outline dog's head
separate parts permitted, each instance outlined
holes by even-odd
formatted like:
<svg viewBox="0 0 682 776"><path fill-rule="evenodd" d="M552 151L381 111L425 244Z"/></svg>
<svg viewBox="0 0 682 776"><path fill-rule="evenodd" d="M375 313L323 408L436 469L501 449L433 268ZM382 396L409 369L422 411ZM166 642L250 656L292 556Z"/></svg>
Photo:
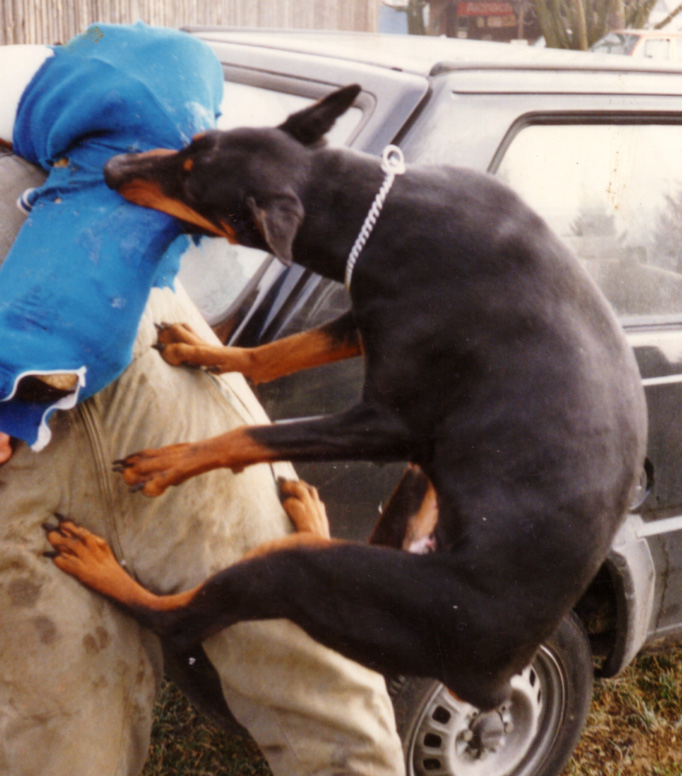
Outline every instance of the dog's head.
<svg viewBox="0 0 682 776"><path fill-rule="evenodd" d="M131 202L167 213L180 219L199 232L223 236L232 242L269 250L286 264L292 263L292 244L305 213L296 190L305 177L308 162L306 152L320 145L338 117L350 107L360 91L360 86L352 85L336 91L312 105L292 115L276 128L237 129L226 132L215 130L197 135L187 147L179 151L160 149L143 153L114 156L106 165L104 171L106 183Z"/></svg>

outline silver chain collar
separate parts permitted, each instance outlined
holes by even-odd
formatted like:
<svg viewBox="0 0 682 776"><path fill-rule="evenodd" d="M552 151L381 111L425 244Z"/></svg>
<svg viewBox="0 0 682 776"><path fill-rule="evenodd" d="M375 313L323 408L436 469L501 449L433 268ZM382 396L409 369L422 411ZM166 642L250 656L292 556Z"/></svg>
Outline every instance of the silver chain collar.
<svg viewBox="0 0 682 776"><path fill-rule="evenodd" d="M378 219L386 199L396 176L404 174L406 167L401 149L394 145L388 145L382 152L381 170L386 174L383 183L372 204L358 236L348 257L346 265L344 283L346 288L349 292L355 265Z"/></svg>

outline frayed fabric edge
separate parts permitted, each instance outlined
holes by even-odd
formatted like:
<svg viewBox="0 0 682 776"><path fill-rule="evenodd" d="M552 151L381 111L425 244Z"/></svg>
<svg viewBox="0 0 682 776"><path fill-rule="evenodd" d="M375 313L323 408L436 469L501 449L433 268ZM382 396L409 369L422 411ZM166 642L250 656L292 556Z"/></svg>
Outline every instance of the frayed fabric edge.
<svg viewBox="0 0 682 776"><path fill-rule="evenodd" d="M26 376L43 376L57 374L75 375L78 380L75 390L47 407L41 418L36 441L30 447L35 452L39 452L49 444L52 435L47 422L51 414L57 410L69 410L77 405L81 389L85 387L87 367L83 366L77 369L33 370L24 372L16 377L12 391L8 396L0 400L3 402L10 401L16 393L20 382Z"/></svg>

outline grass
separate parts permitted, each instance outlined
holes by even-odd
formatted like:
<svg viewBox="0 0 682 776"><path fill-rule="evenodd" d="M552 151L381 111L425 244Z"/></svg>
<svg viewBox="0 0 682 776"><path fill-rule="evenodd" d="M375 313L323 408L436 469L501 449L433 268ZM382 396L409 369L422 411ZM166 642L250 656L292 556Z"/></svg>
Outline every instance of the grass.
<svg viewBox="0 0 682 776"><path fill-rule="evenodd" d="M663 654L641 656L620 676L614 679L601 681L596 684L591 711L581 740L564 776L680 776L682 772L682 647Z"/></svg>
<svg viewBox="0 0 682 776"><path fill-rule="evenodd" d="M149 757L142 776L270 776L271 772L251 738L227 735L208 718L197 711L172 683L164 682L161 695L156 706Z"/></svg>
<svg viewBox="0 0 682 776"><path fill-rule="evenodd" d="M597 682L588 722L575 754L563 776L682 776L682 647L663 654L639 657L619 678ZM252 739L226 735L209 720L194 709L175 686L166 682L157 705L149 759L142 776L270 776L270 772Z"/></svg>

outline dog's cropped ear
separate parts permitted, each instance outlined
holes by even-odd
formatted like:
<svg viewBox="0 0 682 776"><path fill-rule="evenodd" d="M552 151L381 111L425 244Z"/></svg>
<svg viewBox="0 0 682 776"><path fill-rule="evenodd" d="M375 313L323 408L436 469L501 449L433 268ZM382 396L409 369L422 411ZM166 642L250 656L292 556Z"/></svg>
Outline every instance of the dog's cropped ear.
<svg viewBox="0 0 682 776"><path fill-rule="evenodd" d="M258 201L253 197L248 197L246 203L253 217L256 226L274 255L288 267L293 263L292 248L296 234L304 216L304 209L298 197L291 191L285 191L277 194L271 195Z"/></svg>
<svg viewBox="0 0 682 776"><path fill-rule="evenodd" d="M360 85L354 84L342 88L332 93L310 106L290 116L279 128L290 135L304 145L311 146L321 141L324 136L333 126L337 118L347 111L361 90Z"/></svg>

